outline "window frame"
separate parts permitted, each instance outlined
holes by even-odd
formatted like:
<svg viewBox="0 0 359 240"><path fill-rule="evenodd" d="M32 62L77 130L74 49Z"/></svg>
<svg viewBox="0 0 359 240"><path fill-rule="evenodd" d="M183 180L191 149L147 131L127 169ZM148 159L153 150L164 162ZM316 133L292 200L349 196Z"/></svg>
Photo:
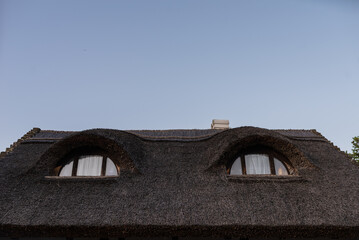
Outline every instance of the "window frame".
<svg viewBox="0 0 359 240"><path fill-rule="evenodd" d="M111 156L100 149L86 148L82 148L71 152L71 153L66 155L59 163L54 169L54 175L58 177L82 177L86 178L87 177L115 177L120 175L120 166L118 162L119 161L114 160ZM77 176L78 160L79 162L80 157L84 157L82 156L101 156L102 158L101 175L97 176ZM107 159L109 159L113 162L115 166L117 171L117 175L111 176L106 176ZM73 161L72 173L71 176L60 176L60 174L63 168L72 161Z"/></svg>
<svg viewBox="0 0 359 240"><path fill-rule="evenodd" d="M232 160L227 162L226 171L228 176L285 176L293 175L294 171L294 169L287 158L286 158L281 154L270 148L261 146L255 146L257 147L252 147L240 152ZM263 154L268 156L269 160L270 170L271 174L247 174L247 172L245 160L245 156L251 154ZM274 162L274 158L278 159L284 166L286 169L288 174L286 175L277 175ZM232 167L234 163L240 156L241 165L242 169L242 174L240 175L230 174L231 170Z"/></svg>

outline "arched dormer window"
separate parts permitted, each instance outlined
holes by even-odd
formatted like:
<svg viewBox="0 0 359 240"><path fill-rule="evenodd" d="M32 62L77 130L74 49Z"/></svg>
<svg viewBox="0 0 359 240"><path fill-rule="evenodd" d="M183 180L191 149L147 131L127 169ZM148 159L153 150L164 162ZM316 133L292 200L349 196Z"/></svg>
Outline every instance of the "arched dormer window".
<svg viewBox="0 0 359 240"><path fill-rule="evenodd" d="M257 147L249 149L238 154L236 158L228 164L227 169L227 173L232 176L239 175L281 175L279 176L287 175L291 175L293 172L288 160L280 154L270 149L263 147Z"/></svg>
<svg viewBox="0 0 359 240"><path fill-rule="evenodd" d="M58 175L64 177L69 176L115 176L119 175L119 167L115 165L113 161L108 157L104 155L84 155L73 158L74 159L65 165L61 167Z"/></svg>

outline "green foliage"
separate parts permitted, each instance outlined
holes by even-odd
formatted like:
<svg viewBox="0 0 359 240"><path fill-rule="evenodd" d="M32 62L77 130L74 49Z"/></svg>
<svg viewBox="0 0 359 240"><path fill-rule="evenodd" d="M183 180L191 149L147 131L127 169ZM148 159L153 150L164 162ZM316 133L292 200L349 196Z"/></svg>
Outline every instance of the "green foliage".
<svg viewBox="0 0 359 240"><path fill-rule="evenodd" d="M359 162L359 136L355 137L353 137L352 145L353 143L352 149L352 153L348 155L354 160L354 161Z"/></svg>

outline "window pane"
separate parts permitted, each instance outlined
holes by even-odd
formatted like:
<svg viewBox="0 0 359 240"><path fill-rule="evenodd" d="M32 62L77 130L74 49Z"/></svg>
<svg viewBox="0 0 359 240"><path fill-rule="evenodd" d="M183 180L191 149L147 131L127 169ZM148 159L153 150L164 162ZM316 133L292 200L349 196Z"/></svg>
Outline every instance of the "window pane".
<svg viewBox="0 0 359 240"><path fill-rule="evenodd" d="M241 159L242 158L238 157L233 164L230 170L230 175L242 175L242 170Z"/></svg>
<svg viewBox="0 0 359 240"><path fill-rule="evenodd" d="M60 173L59 176L72 176L73 161L71 161L71 162L67 164L62 168Z"/></svg>
<svg viewBox="0 0 359 240"><path fill-rule="evenodd" d="M102 161L103 157L101 156L81 156L78 161L77 176L99 176L101 175Z"/></svg>
<svg viewBox="0 0 359 240"><path fill-rule="evenodd" d="M261 154L250 154L245 156L245 161L247 174L271 174L270 166L269 162L269 158L267 155Z"/></svg>
<svg viewBox="0 0 359 240"><path fill-rule="evenodd" d="M276 173L276 175L288 175L287 169L286 168L282 162L275 158L274 157L274 162Z"/></svg>
<svg viewBox="0 0 359 240"><path fill-rule="evenodd" d="M115 165L111 159L109 158L107 158L106 165L106 174L104 175L109 176L114 176L118 175L117 169Z"/></svg>

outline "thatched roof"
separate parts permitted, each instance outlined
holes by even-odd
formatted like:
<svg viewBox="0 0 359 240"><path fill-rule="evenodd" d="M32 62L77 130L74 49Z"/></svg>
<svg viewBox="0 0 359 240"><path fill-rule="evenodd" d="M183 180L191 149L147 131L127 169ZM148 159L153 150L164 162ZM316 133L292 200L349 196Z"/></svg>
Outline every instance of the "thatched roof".
<svg viewBox="0 0 359 240"><path fill-rule="evenodd" d="M179 130L157 131L127 131L96 129L79 132L68 132L37 130L0 158L0 236L34 236L53 237L60 236L75 237L95 236L99 237L162 236L280 237L313 237L324 236L349 238L359 236L359 169L346 156L315 130L270 130L251 127L243 127L226 130ZM118 157L121 163L121 173L119 177L103 178L84 178L78 179L51 177L54 167L70 152L83 146L100 148ZM247 176L232 178L227 176L225 166L239 151L255 145L268 146L288 158L296 171L295 176L269 176L265 177Z"/></svg>

